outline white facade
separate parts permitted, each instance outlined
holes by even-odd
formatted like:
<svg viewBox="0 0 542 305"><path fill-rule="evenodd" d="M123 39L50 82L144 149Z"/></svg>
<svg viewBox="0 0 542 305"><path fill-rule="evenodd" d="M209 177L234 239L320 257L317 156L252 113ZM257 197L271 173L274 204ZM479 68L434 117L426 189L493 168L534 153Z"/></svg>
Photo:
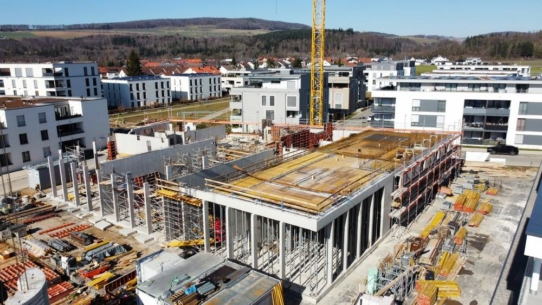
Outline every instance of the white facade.
<svg viewBox="0 0 542 305"><path fill-rule="evenodd" d="M107 101L102 98L77 99L69 98L45 98L29 100L16 100L10 101L4 97L1 103L6 108L0 108L0 122L6 127L1 130L3 136L0 140L0 160L3 172L19 170L24 166L37 164L45 162L50 155L57 159L59 150L78 145L88 149L92 148L92 142L96 141L97 149L105 148L105 140L109 133L109 121L107 109Z"/></svg>
<svg viewBox="0 0 542 305"><path fill-rule="evenodd" d="M507 79L497 78L435 78L429 79L421 77L416 79L396 78L397 84L396 88L383 88L372 92L375 102L373 107L374 117L372 125L376 127L392 127L398 129L453 130L464 130L463 143L475 145L495 145L498 141L523 148L542 149L542 80L535 78L511 78Z"/></svg>
<svg viewBox="0 0 542 305"><path fill-rule="evenodd" d="M0 64L0 96L38 96L91 97L101 97L102 94L101 90L100 77L97 64L92 62L82 62L78 63L66 62L59 62L57 63L40 63L24 64L10 63Z"/></svg>
<svg viewBox="0 0 542 305"><path fill-rule="evenodd" d="M431 60L431 63L438 66L447 64L449 61L448 59L439 55Z"/></svg>
<svg viewBox="0 0 542 305"><path fill-rule="evenodd" d="M222 96L221 81L221 76L212 74L175 74L177 75L165 76L171 80L171 86L172 96L174 99L185 100L202 100L210 98L217 98Z"/></svg>
<svg viewBox="0 0 542 305"><path fill-rule="evenodd" d="M531 67L526 65L443 65L437 67L437 69L433 70L431 74L448 75L475 75L481 76L485 75L489 76L494 75L503 75L522 76L526 77L530 76L531 72Z"/></svg>
<svg viewBox="0 0 542 305"><path fill-rule="evenodd" d="M406 60L408 61L396 62L378 62L374 63L366 64L365 75L366 86L369 93L376 89L382 87L391 85L395 85L395 83L391 77L400 76L415 76L415 61ZM384 79L389 78L391 79Z"/></svg>
<svg viewBox="0 0 542 305"><path fill-rule="evenodd" d="M150 106L154 104L170 104L172 100L171 91L170 78L155 76L136 76L130 77L107 79L102 80L103 84L104 97L107 99L109 107L117 107L121 106L126 108L130 108L146 106Z"/></svg>

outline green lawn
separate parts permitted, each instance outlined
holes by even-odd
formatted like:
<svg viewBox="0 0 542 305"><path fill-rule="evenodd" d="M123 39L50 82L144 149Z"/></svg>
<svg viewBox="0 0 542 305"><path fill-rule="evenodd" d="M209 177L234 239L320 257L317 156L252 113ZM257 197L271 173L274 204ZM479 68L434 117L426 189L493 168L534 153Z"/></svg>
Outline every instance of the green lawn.
<svg viewBox="0 0 542 305"><path fill-rule="evenodd" d="M3 36L7 38L11 38L15 39L20 38L27 38L36 37L33 33L29 32L18 31L14 32L0 32L0 36Z"/></svg>
<svg viewBox="0 0 542 305"><path fill-rule="evenodd" d="M431 72L437 68L436 66L432 65L418 65L420 66L416 66L416 75L418 76L422 74L422 73L426 73Z"/></svg>

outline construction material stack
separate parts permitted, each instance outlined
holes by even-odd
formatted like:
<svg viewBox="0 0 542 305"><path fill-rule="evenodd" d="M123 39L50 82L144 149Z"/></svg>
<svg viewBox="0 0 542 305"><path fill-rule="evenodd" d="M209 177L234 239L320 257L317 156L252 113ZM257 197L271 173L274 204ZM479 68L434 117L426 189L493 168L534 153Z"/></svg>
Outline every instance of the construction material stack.
<svg viewBox="0 0 542 305"><path fill-rule="evenodd" d="M474 213L478 204L480 197L480 193L469 190L467 190L462 194L465 195L465 201L462 208L462 211L468 213Z"/></svg>
<svg viewBox="0 0 542 305"><path fill-rule="evenodd" d="M432 284L427 284L422 286L419 292L417 300L417 304L420 305L432 305L436 303L437 299L437 294L438 290L436 286Z"/></svg>

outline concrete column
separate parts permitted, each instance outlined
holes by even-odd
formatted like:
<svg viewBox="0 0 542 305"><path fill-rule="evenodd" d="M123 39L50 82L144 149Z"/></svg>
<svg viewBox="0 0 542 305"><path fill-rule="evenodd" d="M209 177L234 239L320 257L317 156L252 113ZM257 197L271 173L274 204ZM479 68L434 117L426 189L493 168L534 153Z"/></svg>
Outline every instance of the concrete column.
<svg viewBox="0 0 542 305"><path fill-rule="evenodd" d="M387 194L385 190L390 188L383 187L381 201L380 222L379 227L380 225L380 236L383 236L388 230L390 226L390 224L389 217L384 217L385 214L386 216L386 205L385 198L389 198L391 195L391 193ZM384 231L385 223L387 223L387 227Z"/></svg>
<svg viewBox="0 0 542 305"><path fill-rule="evenodd" d="M347 271L348 263L349 243L349 230L350 230L349 226L349 222L350 210L349 210L344 214L343 215L345 216L344 221L344 228L343 235L344 233L343 248L343 272Z"/></svg>
<svg viewBox="0 0 542 305"><path fill-rule="evenodd" d="M115 179L115 175L113 174L111 174L111 183L112 189L113 207L115 219L115 222L119 222L120 220L120 209L118 200L118 196L116 190Z"/></svg>
<svg viewBox="0 0 542 305"><path fill-rule="evenodd" d="M132 176L131 172L127 172L129 173L126 173L126 185L128 206L129 218L130 227L133 228L136 226L135 223L135 213L134 198L133 187Z"/></svg>
<svg viewBox="0 0 542 305"><path fill-rule="evenodd" d="M279 278L281 279L285 279L286 275L285 270L286 263L285 246L286 241L285 238L285 223L281 221L282 222L279 222L279 271Z"/></svg>
<svg viewBox="0 0 542 305"><path fill-rule="evenodd" d="M105 215L104 200L105 200L104 196L104 192L103 185L100 183L102 182L101 175L99 171L100 170L96 170L97 179L98 185L99 195L100 209L100 213L101 217L104 217Z"/></svg>
<svg viewBox="0 0 542 305"><path fill-rule="evenodd" d="M143 185L144 195L145 215L146 224L147 230L147 234L150 235L153 233L152 220L151 197L150 199L151 194L149 185L146 181Z"/></svg>
<svg viewBox="0 0 542 305"><path fill-rule="evenodd" d="M99 168L99 162L97 154L98 152L97 148L96 141L93 141L93 163L94 161L95 170L98 170Z"/></svg>
<svg viewBox="0 0 542 305"><path fill-rule="evenodd" d="M362 222L363 204L363 199L359 206L357 218L357 236L356 247L357 245L356 252L356 257L358 260L361 256L361 246L362 226Z"/></svg>
<svg viewBox="0 0 542 305"><path fill-rule="evenodd" d="M327 273L327 283L330 284L333 282L333 268L334 262L333 255L334 241L335 221L332 221L327 227L327 240L328 244L327 255L327 266L328 264Z"/></svg>
<svg viewBox="0 0 542 305"><path fill-rule="evenodd" d="M204 200L202 203L203 214L203 218L202 222L203 226L204 242L204 251L207 252L211 252L210 249L210 233L209 212L209 202ZM214 228L214 223L213 226Z"/></svg>
<svg viewBox="0 0 542 305"><path fill-rule="evenodd" d="M368 239L368 243L369 247L373 245L372 234L373 236L373 231L374 211L374 194L372 194L371 197L371 201L369 213L370 213L369 218L369 224Z"/></svg>
<svg viewBox="0 0 542 305"><path fill-rule="evenodd" d="M61 149L60 151L60 156L61 156L59 160L59 169L62 187L63 196L63 200L66 202L68 202L68 198L66 174L65 170L66 170L65 166L65 162L61 154Z"/></svg>
<svg viewBox="0 0 542 305"><path fill-rule="evenodd" d="M167 165L165 168L166 181L167 179L168 181L172 179L173 173L172 167L171 165Z"/></svg>
<svg viewBox="0 0 542 305"><path fill-rule="evenodd" d="M206 156L202 156L202 169L204 169L208 168L208 157Z"/></svg>
<svg viewBox="0 0 542 305"><path fill-rule="evenodd" d="M235 236L234 227L232 214L234 211L229 207L225 207L225 216L226 224L225 222L226 232L227 257L229 259L233 259L234 257L234 234Z"/></svg>
<svg viewBox="0 0 542 305"><path fill-rule="evenodd" d="M539 258L533 258L533 270L531 280L530 292L536 294L538 289L540 279L541 261Z"/></svg>
<svg viewBox="0 0 542 305"><path fill-rule="evenodd" d="M51 187L53 198L56 198L57 196L56 180L55 173L54 161L51 155L47 158L48 162L49 172L50 177Z"/></svg>
<svg viewBox="0 0 542 305"><path fill-rule="evenodd" d="M73 161L70 165L71 169L72 183L74 191L75 203L76 207L80 205L80 199L78 182L77 177L76 163L74 162Z"/></svg>
<svg viewBox="0 0 542 305"><path fill-rule="evenodd" d="M85 166L83 169L83 173L84 177L85 187L87 202L88 211L90 212L93 210L92 201L92 193L91 188L89 171L88 166Z"/></svg>
<svg viewBox="0 0 542 305"><path fill-rule="evenodd" d="M257 269L258 267L258 260L259 252L258 248L259 238L257 223L257 215L255 214L251 214L250 220L251 226L251 254L252 268Z"/></svg>

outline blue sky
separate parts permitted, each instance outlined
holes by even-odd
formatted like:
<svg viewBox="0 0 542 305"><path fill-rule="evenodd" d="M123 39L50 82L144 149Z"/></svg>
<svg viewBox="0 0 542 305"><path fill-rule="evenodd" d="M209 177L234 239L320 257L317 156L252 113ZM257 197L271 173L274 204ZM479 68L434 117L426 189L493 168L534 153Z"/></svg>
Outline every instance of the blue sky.
<svg viewBox="0 0 542 305"><path fill-rule="evenodd" d="M326 28L353 28L357 31L374 31L401 35L424 34L432 34L461 37L499 31L536 31L542 29L540 18L542 7L542 0L463 0L445 1L439 0L327 0ZM0 24L63 24L126 21L134 20L164 18L216 17L249 17L311 24L311 0L145 0L16 0L2 2Z"/></svg>

